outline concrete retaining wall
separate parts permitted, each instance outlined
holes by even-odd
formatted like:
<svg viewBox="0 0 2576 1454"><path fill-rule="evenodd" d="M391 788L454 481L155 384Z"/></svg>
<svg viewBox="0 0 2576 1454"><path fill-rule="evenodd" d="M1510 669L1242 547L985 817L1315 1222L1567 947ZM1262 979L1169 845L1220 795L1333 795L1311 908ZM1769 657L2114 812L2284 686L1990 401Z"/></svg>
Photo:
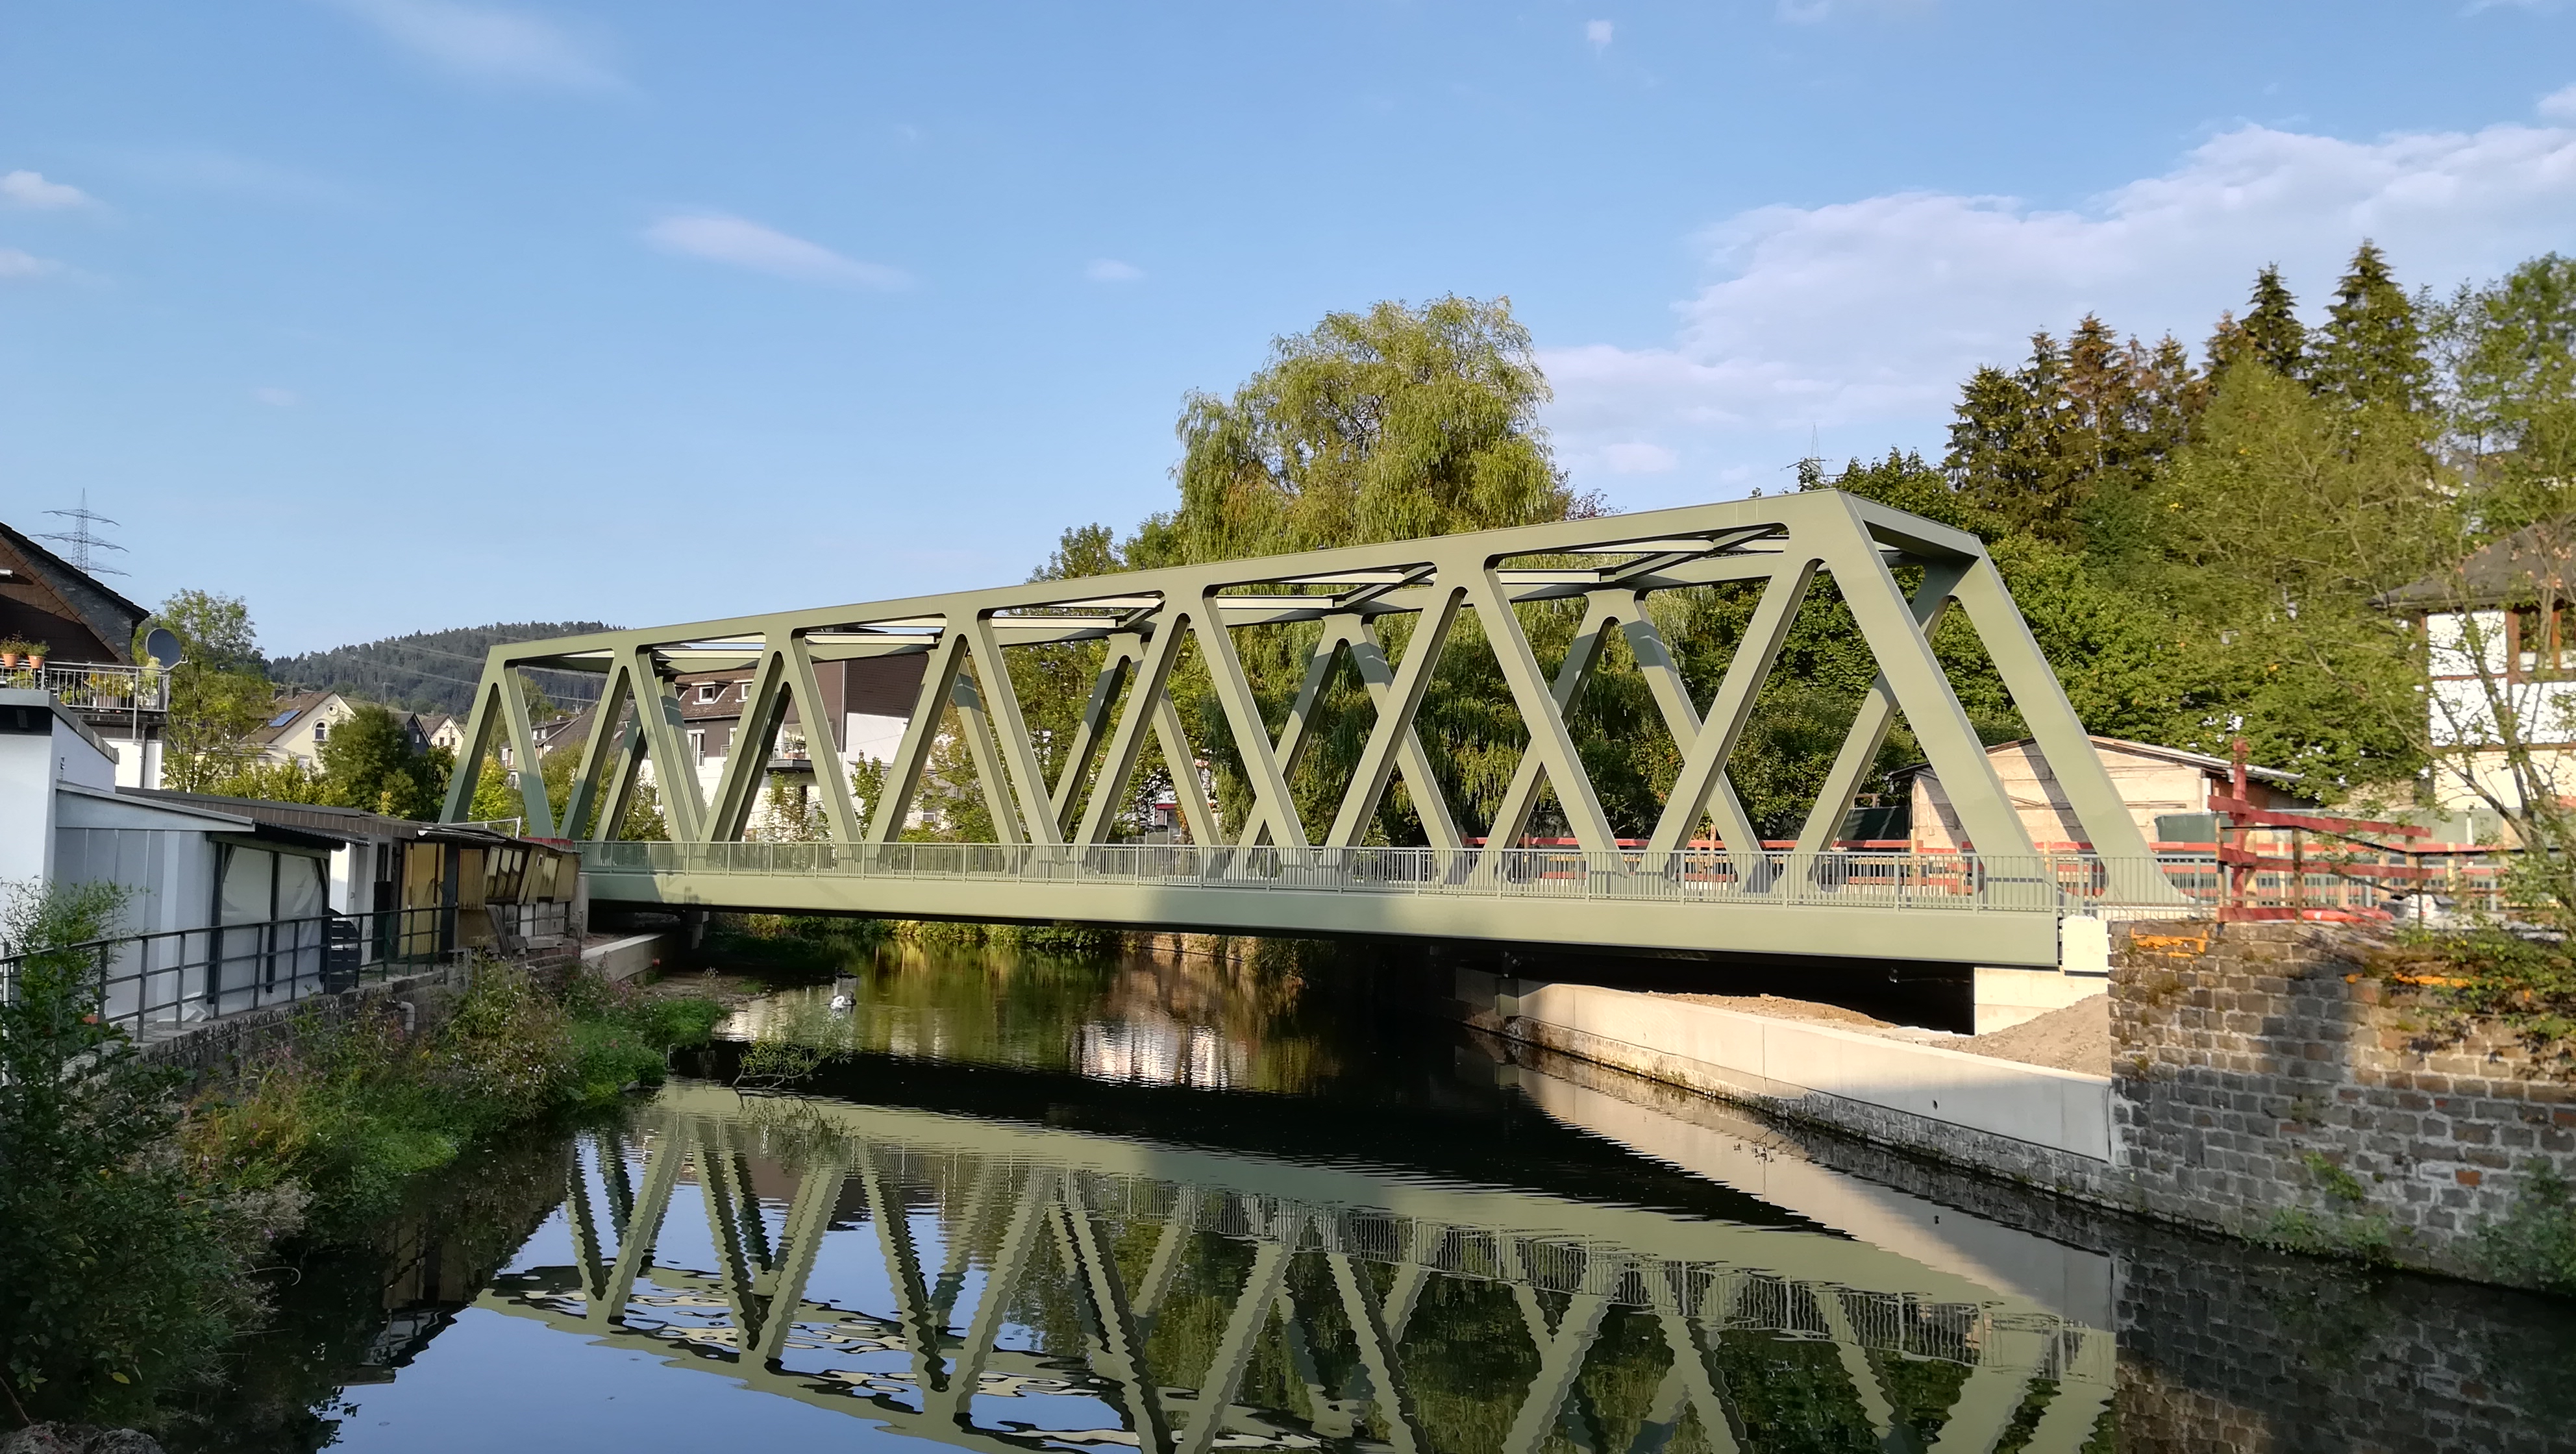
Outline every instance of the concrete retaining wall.
<svg viewBox="0 0 2576 1454"><path fill-rule="evenodd" d="M662 965L666 958L676 960L682 941L679 934L662 932L633 935L584 948L580 954L580 963L613 983L635 978Z"/></svg>
<svg viewBox="0 0 2576 1454"><path fill-rule="evenodd" d="M1806 1022L1750 1014L1668 996L1563 984L1533 984L1462 969L1456 979L1463 1018L1506 1036L1800 1120L1829 1125L1873 1140L1985 1167L2036 1184L2087 1189L2112 1154L2109 1079L2006 1061Z"/></svg>

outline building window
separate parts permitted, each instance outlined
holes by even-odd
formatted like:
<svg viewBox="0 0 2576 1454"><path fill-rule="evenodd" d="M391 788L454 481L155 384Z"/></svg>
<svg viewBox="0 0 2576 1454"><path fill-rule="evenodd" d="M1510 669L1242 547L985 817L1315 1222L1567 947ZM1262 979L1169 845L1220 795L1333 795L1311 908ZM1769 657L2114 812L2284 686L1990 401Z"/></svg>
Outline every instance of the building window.
<svg viewBox="0 0 2576 1454"><path fill-rule="evenodd" d="M697 690L697 701L704 704L717 702L721 691L721 683L701 683Z"/></svg>
<svg viewBox="0 0 2576 1454"><path fill-rule="evenodd" d="M738 700L748 702L752 686L752 682L747 679L739 683Z"/></svg>
<svg viewBox="0 0 2576 1454"><path fill-rule="evenodd" d="M313 730L313 739L317 747L326 741L331 723L327 720L315 722Z"/></svg>
<svg viewBox="0 0 2576 1454"><path fill-rule="evenodd" d="M693 730L688 733L691 750L694 757L701 761L705 760L706 755L705 732L701 730Z"/></svg>

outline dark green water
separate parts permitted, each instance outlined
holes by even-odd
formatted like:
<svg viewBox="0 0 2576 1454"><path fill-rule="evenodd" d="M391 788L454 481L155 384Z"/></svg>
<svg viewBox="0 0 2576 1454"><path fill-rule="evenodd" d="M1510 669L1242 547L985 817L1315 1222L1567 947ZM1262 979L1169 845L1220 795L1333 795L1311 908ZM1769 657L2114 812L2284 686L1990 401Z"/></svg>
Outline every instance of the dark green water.
<svg viewBox="0 0 2576 1454"><path fill-rule="evenodd" d="M955 1446L979 1450L1388 1449L1411 1454L1698 1454L1729 1450L2432 1449L2566 1447L2576 1407L2576 1317L2562 1304L2420 1278L2376 1277L2088 1215L1757 1121L1607 1073L1523 1054L1419 1016L1392 979L888 949L861 974L855 1007L833 1011L828 986L782 992L738 1017L731 1032L835 1051L791 1096L734 1090L742 1046L718 1046L657 1097L606 1123L501 1149L445 1181L373 1248L311 1259L216 1419L242 1448L642 1450Z"/></svg>

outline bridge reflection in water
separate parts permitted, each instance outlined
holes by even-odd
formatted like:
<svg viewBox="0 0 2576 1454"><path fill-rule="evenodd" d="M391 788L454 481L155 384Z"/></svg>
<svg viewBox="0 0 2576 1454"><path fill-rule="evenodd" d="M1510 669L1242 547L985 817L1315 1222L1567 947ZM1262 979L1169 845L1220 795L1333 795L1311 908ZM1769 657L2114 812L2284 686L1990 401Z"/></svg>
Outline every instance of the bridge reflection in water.
<svg viewBox="0 0 2576 1454"><path fill-rule="evenodd" d="M639 1115L632 1135L601 1134L581 1142L565 1207L575 1262L501 1275L480 1305L939 1442L990 1451L1367 1447L1417 1454L1498 1448L1502 1454L1692 1454L1790 1442L1888 1449L2073 1451L2092 1440L2113 1392L2112 1336L2035 1302L1857 1240L1483 1187L849 1102L743 1098L708 1086L678 1085ZM814 1296L818 1264L842 1299Z"/></svg>

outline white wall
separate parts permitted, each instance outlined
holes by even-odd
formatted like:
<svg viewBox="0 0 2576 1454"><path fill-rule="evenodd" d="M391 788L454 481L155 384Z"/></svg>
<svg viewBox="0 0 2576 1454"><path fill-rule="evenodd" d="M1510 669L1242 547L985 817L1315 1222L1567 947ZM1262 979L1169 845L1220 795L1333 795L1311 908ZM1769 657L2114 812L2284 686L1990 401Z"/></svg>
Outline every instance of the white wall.
<svg viewBox="0 0 2576 1454"><path fill-rule="evenodd" d="M110 746L117 753L116 786L155 789L162 787L163 743L157 738L136 739L109 737Z"/></svg>
<svg viewBox="0 0 2576 1454"><path fill-rule="evenodd" d="M899 750L908 722L906 718L849 712L846 716L843 757L846 764L854 766L863 759L891 762Z"/></svg>
<svg viewBox="0 0 2576 1454"><path fill-rule="evenodd" d="M112 792L118 764L113 754L97 744L41 690L0 691L0 713L45 713L43 732L0 732L0 881L47 881L53 877L57 784L70 783Z"/></svg>
<svg viewBox="0 0 2576 1454"><path fill-rule="evenodd" d="M55 832L55 880L62 883L112 882L131 893L124 928L135 933L201 928L211 922L216 850L209 833L248 830L250 821L230 815L175 807L107 794L64 791L57 794L58 823Z"/></svg>
<svg viewBox="0 0 2576 1454"><path fill-rule="evenodd" d="M2501 742L2494 709L2501 700L2521 723L2521 734L2529 744L2576 744L2576 681L2509 680L2504 612L2431 614L2426 621L2429 655L2428 724L2433 742L2439 747L2465 749L2436 768L2436 798L2446 807L2484 805L2484 799L2461 780L2464 773L2509 805L2519 806L2512 775L2500 750ZM2576 788L2576 751L2553 746L2533 754L2542 781L2562 794ZM2472 633L2483 650L2469 649Z"/></svg>
<svg viewBox="0 0 2576 1454"><path fill-rule="evenodd" d="M39 881L49 877L53 826L54 754L49 734L0 733L0 881Z"/></svg>

